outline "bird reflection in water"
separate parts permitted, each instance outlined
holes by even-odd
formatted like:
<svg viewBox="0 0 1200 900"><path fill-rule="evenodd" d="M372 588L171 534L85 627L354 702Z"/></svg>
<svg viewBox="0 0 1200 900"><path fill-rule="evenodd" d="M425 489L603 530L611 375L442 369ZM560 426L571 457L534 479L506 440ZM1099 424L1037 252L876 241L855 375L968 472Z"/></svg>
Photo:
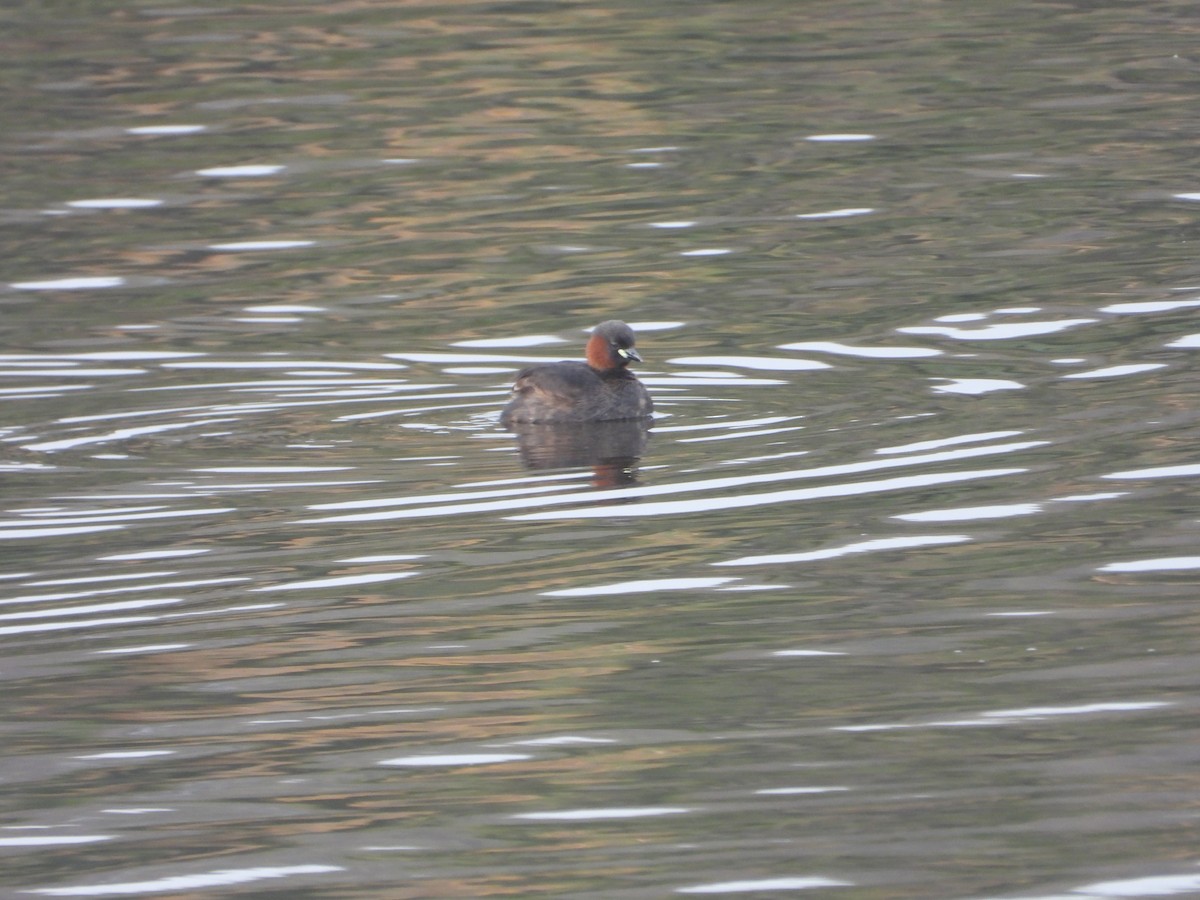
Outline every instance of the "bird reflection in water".
<svg viewBox="0 0 1200 900"><path fill-rule="evenodd" d="M509 426L516 435L520 456L526 466L532 469L574 468L589 467L593 473L592 484L601 489L637 484L637 465L648 444L649 423L644 419L610 421L555 424L517 424Z"/></svg>

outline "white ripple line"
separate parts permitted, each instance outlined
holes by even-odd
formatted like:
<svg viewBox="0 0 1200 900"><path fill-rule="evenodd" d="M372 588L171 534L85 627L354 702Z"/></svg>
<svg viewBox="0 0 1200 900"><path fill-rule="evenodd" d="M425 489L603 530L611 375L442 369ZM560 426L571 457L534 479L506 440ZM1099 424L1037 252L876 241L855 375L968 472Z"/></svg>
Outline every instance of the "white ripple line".
<svg viewBox="0 0 1200 900"><path fill-rule="evenodd" d="M25 625L0 626L0 635L22 634L85 628L101 627L111 625L122 625L158 621L162 616L149 615L145 616L131 616L81 620L66 622L40 623Z"/></svg>
<svg viewBox="0 0 1200 900"><path fill-rule="evenodd" d="M89 444L117 441L187 428L192 428L234 421L229 418L213 418L188 422L119 429L108 433L83 437L36 443L24 445L23 449L35 451L54 451L68 449Z"/></svg>
<svg viewBox="0 0 1200 900"><path fill-rule="evenodd" d="M967 542L972 539L965 535L929 535L895 538L881 538L847 544L813 551L747 556L710 564L719 567L821 561L858 553L883 552L949 545Z"/></svg>
<svg viewBox="0 0 1200 900"><path fill-rule="evenodd" d="M171 891L194 891L207 888L237 885L265 879L283 878L295 875L319 874L344 871L344 867L332 865L309 864L283 867L261 867L219 870L210 872L176 875L145 881L114 884L92 884L64 887L29 889L25 893L52 896L83 896L88 897L156 893Z"/></svg>
<svg viewBox="0 0 1200 900"><path fill-rule="evenodd" d="M635 507L594 507L564 511L553 511L506 517L511 520L529 521L568 518L595 518L645 516L712 511L803 500L823 499L942 484L1028 472L1025 468L1010 468L896 477L861 483L829 485L815 488L804 488L722 498L710 498L642 504Z"/></svg>
<svg viewBox="0 0 1200 900"><path fill-rule="evenodd" d="M40 610L0 614L0 620L6 621L81 615L102 612L120 612L181 603L183 599L175 598L130 601Z"/></svg>
<svg viewBox="0 0 1200 900"><path fill-rule="evenodd" d="M229 576L216 578L133 585L74 592L65 592L16 596L0 599L0 605L27 603L53 602L86 598L90 599L103 595L164 590L168 588L190 588L250 581L250 577L238 576Z"/></svg>
<svg viewBox="0 0 1200 900"><path fill-rule="evenodd" d="M215 515L232 512L233 508L205 508L199 509L168 510L155 512L123 513L119 511L108 514L98 510L75 516L45 517L22 519L0 520L0 537L4 537L6 529L15 528L44 527L114 522L123 523L146 520L211 515Z"/></svg>
<svg viewBox="0 0 1200 900"><path fill-rule="evenodd" d="M394 498L380 498L358 501L342 501L310 505L309 510L360 509L375 508L387 506L404 506L422 503L433 503L518 495L523 496L560 491L570 488L569 484L561 483L541 486L469 492L459 492L421 496ZM322 522L337 521L344 516L335 516L308 520L308 522ZM357 518L361 520L366 514L359 514Z"/></svg>
<svg viewBox="0 0 1200 900"><path fill-rule="evenodd" d="M56 527L37 524L39 525L23 528L6 528L0 531L0 540L7 540L77 535L123 529L123 525L105 525Z"/></svg>
<svg viewBox="0 0 1200 900"><path fill-rule="evenodd" d="M605 501L628 499L731 488L744 488L752 485L794 480L851 475L903 467L958 461L977 457L1018 451L1048 445L1049 441L1025 441L982 447L963 448L898 458L891 458L758 475L715 478L676 484L644 486L608 491L603 496ZM525 509L534 504L544 506L596 501L596 493L587 491L541 497L534 500L525 496L503 501L471 502L413 509L302 520L298 523L345 521L374 521ZM632 507L621 507L622 512L614 510L612 515L633 514ZM536 513L509 519L525 519L546 514Z"/></svg>

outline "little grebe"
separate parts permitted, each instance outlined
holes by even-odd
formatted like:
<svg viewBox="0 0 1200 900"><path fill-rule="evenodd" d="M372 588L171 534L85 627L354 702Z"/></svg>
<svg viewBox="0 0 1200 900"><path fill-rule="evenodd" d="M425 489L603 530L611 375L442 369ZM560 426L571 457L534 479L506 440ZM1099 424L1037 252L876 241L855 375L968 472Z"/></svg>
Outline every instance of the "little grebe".
<svg viewBox="0 0 1200 900"><path fill-rule="evenodd" d="M643 361L634 348L635 338L632 329L622 321L610 320L594 328L586 349L586 362L560 362L534 366L521 370L514 381L512 398L501 414L502 425L543 423L550 424L607 421L648 417L652 412L652 401L646 389L627 367L631 361Z"/></svg>

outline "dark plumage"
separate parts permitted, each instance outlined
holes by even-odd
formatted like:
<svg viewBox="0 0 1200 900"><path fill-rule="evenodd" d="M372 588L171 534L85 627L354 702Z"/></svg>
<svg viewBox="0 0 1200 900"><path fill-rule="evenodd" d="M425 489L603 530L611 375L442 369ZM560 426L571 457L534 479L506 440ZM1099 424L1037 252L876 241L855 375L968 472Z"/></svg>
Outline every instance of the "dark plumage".
<svg viewBox="0 0 1200 900"><path fill-rule="evenodd" d="M560 362L534 366L521 370L515 378L511 400L501 413L501 423L506 426L513 424L596 422L650 417L654 406L645 387L627 367L631 361L643 361L635 348L635 333L623 322L612 319L594 328L586 349L586 362Z"/></svg>

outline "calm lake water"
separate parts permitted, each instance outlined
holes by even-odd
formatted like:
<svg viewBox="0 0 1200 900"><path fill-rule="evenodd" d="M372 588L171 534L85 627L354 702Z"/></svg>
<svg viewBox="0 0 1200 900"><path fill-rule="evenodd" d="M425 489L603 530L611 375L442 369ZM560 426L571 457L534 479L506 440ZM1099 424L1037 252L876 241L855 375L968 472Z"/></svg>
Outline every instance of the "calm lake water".
<svg viewBox="0 0 1200 900"><path fill-rule="evenodd" d="M0 858L4 896L329 898L797 896L882 900L1000 900L1200 895L1200 662L1197 356L1200 344L1197 6L1191 3L467 2L212 3L12 3L4 11L0 302L2 723ZM633 324L660 416L650 434L624 427L512 436L497 424L512 373L532 361L580 357L587 327L613 317Z"/></svg>

